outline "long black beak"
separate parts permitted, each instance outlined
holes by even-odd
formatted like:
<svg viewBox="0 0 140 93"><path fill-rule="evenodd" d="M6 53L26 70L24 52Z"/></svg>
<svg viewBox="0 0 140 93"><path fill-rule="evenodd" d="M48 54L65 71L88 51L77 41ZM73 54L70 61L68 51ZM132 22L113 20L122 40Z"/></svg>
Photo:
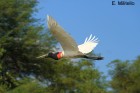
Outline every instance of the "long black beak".
<svg viewBox="0 0 140 93"><path fill-rule="evenodd" d="M48 57L48 54L46 54L42 55L35 58L43 58Z"/></svg>

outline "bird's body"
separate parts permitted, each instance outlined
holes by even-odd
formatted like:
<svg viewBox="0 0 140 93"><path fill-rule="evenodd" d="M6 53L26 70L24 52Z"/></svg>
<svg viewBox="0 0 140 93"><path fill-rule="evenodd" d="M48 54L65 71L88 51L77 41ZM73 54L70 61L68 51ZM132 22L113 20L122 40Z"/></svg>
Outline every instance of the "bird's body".
<svg viewBox="0 0 140 93"><path fill-rule="evenodd" d="M97 45L98 43L98 39L94 37L92 37L92 33L89 38L86 38L85 42L83 44L79 45L77 45L77 44L74 40L69 34L65 32L63 28L61 28L58 24L52 17L48 16L47 17L48 27L52 34L61 45L63 49L63 51L54 53L50 53L37 57L39 58L46 57L50 57L57 60L61 58L87 58L96 60L100 60L104 58L103 57L91 56L86 55L91 52Z"/></svg>

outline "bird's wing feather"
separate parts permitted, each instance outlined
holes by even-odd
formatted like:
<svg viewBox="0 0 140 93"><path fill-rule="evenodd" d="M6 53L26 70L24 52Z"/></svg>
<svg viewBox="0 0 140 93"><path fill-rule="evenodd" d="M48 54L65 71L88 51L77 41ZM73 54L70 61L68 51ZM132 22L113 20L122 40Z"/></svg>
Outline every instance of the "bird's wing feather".
<svg viewBox="0 0 140 93"><path fill-rule="evenodd" d="M92 33L89 38L86 38L84 43L80 45L78 45L79 51L83 53L84 54L90 53L97 45L98 43L98 38L96 38L94 37L96 36L92 37Z"/></svg>
<svg viewBox="0 0 140 93"><path fill-rule="evenodd" d="M65 53L65 55L69 54L73 54L79 51L78 46L76 42L74 40L69 34L65 32L63 28L59 26L59 25L52 17L48 16L47 15L48 27L52 34L56 39L58 41L59 41Z"/></svg>

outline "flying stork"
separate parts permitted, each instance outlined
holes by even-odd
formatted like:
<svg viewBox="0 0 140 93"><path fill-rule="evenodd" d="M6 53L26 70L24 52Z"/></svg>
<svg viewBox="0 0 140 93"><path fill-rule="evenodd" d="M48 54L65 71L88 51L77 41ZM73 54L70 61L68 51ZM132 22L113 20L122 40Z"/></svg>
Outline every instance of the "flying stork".
<svg viewBox="0 0 140 93"><path fill-rule="evenodd" d="M95 55L93 56L87 55L97 46L98 42L98 38L95 38L95 36L92 36L92 34L88 37L90 38L86 38L84 43L80 45L77 45L77 44L74 40L69 34L65 32L63 28L50 16L47 15L47 19L48 27L51 33L55 38L61 45L63 49L63 51L54 53L53 52L47 53L49 54L42 55L36 58L52 58L56 60L58 60L62 58L84 58L96 60L101 60L104 58L100 56L95 56Z"/></svg>

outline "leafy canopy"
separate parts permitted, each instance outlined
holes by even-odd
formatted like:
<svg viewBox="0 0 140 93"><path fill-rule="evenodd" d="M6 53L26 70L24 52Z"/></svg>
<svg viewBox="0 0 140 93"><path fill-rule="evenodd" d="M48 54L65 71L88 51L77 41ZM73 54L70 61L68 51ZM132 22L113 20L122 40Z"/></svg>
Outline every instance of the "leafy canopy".
<svg viewBox="0 0 140 93"><path fill-rule="evenodd" d="M112 80L111 80L110 84L114 92L112 93L139 93L140 91L140 63L139 65L140 61L140 57L139 56L136 60L130 61L125 61L117 60L111 61L113 62L109 65L114 68L111 70L110 71L110 75L112 76Z"/></svg>
<svg viewBox="0 0 140 93"><path fill-rule="evenodd" d="M4 92L7 91L10 93L22 93L21 90L25 90L24 93L37 93L42 93L46 91L50 93L67 93L65 92L72 93L94 93L92 92L99 93L105 93L105 87L103 86L105 82L100 82L104 80L104 78L102 78L101 74L95 67L92 61L88 60L81 60L78 62L74 62L69 59L62 59L58 61L49 58L39 59L35 58L40 55L48 53L56 44L56 42L50 34L50 33L46 31L43 25L39 24L39 20L33 17L33 16L37 11L36 6L38 1L34 0L0 0L0 56L0 91ZM26 78L34 78L32 81L32 79L27 82L23 80ZM38 82L34 82L34 80L36 81Z"/></svg>

